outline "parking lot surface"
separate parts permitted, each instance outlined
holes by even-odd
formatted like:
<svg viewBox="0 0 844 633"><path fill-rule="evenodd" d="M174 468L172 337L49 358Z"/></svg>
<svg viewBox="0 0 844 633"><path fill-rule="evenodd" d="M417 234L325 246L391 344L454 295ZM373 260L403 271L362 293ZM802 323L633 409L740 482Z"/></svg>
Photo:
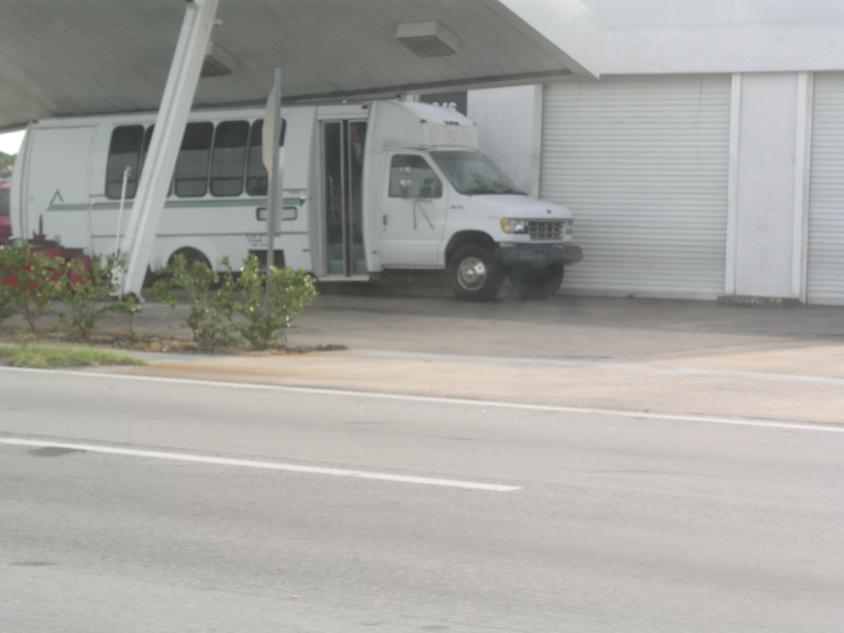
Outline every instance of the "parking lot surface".
<svg viewBox="0 0 844 633"><path fill-rule="evenodd" d="M491 304L468 304L438 297L421 298L331 294L322 296L296 323L287 340L293 346L340 345L346 350L286 355L205 356L201 355L154 356L148 368L119 370L159 375L456 397L580 407L834 423L844 422L844 309L809 307L755 308L689 301L667 301L559 296L547 302L524 303L507 300ZM150 304L138 325L138 331L187 336L168 307Z"/></svg>

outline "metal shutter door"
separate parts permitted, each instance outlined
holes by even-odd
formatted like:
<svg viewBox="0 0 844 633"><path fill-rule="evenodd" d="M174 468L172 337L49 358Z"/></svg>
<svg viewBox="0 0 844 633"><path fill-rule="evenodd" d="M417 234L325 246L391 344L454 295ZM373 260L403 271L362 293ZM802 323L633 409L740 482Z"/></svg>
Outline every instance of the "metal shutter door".
<svg viewBox="0 0 844 633"><path fill-rule="evenodd" d="M726 76L611 78L594 81L579 79L546 86L544 97L541 185L542 197L568 206L575 213L574 238L584 249L584 261L567 269L563 290L587 293L665 297L714 298L724 292L728 185L730 98L730 78Z"/></svg>
<svg viewBox="0 0 844 633"><path fill-rule="evenodd" d="M814 87L812 150L810 189L807 279L807 300L813 303L844 304L844 74L819 74L815 76Z"/></svg>

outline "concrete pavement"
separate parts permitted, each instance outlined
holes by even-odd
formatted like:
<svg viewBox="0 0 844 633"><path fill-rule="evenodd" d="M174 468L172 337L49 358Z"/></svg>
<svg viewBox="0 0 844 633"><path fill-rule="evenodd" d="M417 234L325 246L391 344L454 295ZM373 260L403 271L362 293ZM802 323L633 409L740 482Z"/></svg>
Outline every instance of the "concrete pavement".
<svg viewBox="0 0 844 633"><path fill-rule="evenodd" d="M388 392L563 406L677 414L688 414L844 424L844 378L824 375L818 362L815 374L794 374L772 367L763 372L738 361L733 368L723 368L714 357L662 360L632 363L594 361L476 357L357 350L353 351L283 356L274 355L184 358L176 361L160 356L147 367L100 369L121 374L170 377ZM837 348L817 352L817 356L833 355L833 365L842 352ZM740 358L755 363L756 353Z"/></svg>
<svg viewBox="0 0 844 633"><path fill-rule="evenodd" d="M352 349L375 349L393 351L504 357L568 358L627 361L740 351L785 350L844 342L844 308L807 306L775 308L752 308L707 302L558 296L546 302L503 301L490 304L474 304L439 298L323 295L296 322L288 337L292 345L340 344ZM149 303L135 326L139 333L189 337L189 332L180 326L169 307ZM119 328L119 319L110 319L111 328Z"/></svg>
<svg viewBox="0 0 844 633"><path fill-rule="evenodd" d="M281 356L148 356L153 364L136 372L157 375L289 384L517 401L586 407L840 423L844 420L844 309L811 307L751 308L701 302L559 297L538 304L506 301L482 306L437 298L330 295L321 297L298 321L289 334L290 344L304 346L339 344L350 348L347 352ZM187 337L169 308L150 304L136 326L140 333Z"/></svg>
<svg viewBox="0 0 844 633"><path fill-rule="evenodd" d="M561 297L542 303L504 302L482 306L437 299L399 299L378 297L328 296L306 313L288 336L293 345L344 344L349 351L285 356L260 355L180 358L160 357L146 368L122 370L147 375L242 381L487 399L583 407L835 423L844 421L844 309L795 307L773 309L737 307L698 302L656 301Z"/></svg>

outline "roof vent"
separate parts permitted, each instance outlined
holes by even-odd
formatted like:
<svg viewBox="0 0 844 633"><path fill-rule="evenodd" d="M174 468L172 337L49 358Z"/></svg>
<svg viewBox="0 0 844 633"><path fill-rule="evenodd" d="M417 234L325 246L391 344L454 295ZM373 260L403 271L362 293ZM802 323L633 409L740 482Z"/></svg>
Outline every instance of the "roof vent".
<svg viewBox="0 0 844 633"><path fill-rule="evenodd" d="M458 52L460 45L460 41L457 35L441 24L434 21L427 22L404 23L397 25L396 38L410 50L419 57L439 57L452 55Z"/></svg>

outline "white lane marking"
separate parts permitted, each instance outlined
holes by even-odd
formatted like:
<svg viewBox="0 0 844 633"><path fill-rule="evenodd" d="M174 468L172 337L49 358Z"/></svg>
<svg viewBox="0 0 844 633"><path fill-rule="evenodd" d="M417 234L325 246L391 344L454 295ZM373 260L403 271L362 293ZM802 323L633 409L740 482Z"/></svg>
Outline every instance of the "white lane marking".
<svg viewBox="0 0 844 633"><path fill-rule="evenodd" d="M124 448L105 445L59 442L46 440L0 437L0 444L15 446L42 448L60 448L87 452L185 462L259 469L375 480L399 483L415 484L495 492L510 492L523 489L517 486L494 484L456 480L402 475L344 469L319 467L264 461L226 458L183 453Z"/></svg>
<svg viewBox="0 0 844 633"><path fill-rule="evenodd" d="M126 374L118 374L69 370L55 370L20 368L0 366L0 371L22 372L96 378L215 387L239 390L254 390L399 401L533 411L581 414L592 414L637 419L745 426L779 429L813 431L829 433L844 433L844 425L803 422L791 422L774 420L683 414L656 413L645 411L556 405L548 405L451 397L428 396L317 387L308 387L272 384L221 381Z"/></svg>

